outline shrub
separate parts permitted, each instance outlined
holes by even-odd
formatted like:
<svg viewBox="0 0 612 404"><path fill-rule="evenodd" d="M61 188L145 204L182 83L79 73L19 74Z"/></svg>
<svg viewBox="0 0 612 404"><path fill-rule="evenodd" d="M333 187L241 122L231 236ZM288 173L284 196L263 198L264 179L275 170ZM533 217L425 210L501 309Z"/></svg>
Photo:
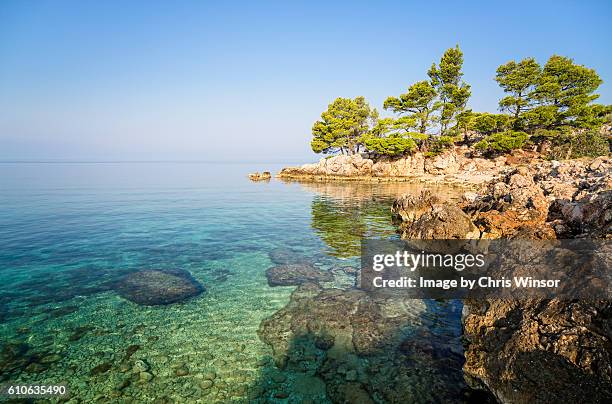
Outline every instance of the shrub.
<svg viewBox="0 0 612 404"><path fill-rule="evenodd" d="M489 135L474 145L475 148L482 151L497 152L505 153L515 149L519 149L523 147L529 136L527 133L518 131L506 131Z"/></svg>
<svg viewBox="0 0 612 404"><path fill-rule="evenodd" d="M402 136L398 134L393 134L386 137L369 136L363 139L367 150L383 155L392 156L398 156L414 150L416 147L416 142L411 138Z"/></svg>
<svg viewBox="0 0 612 404"><path fill-rule="evenodd" d="M553 146L547 157L550 159L562 160L562 159L586 157L594 157L606 155L610 152L610 143L608 135L602 133L598 130L594 129L589 131L583 131L573 134L566 134L554 138L553 142Z"/></svg>

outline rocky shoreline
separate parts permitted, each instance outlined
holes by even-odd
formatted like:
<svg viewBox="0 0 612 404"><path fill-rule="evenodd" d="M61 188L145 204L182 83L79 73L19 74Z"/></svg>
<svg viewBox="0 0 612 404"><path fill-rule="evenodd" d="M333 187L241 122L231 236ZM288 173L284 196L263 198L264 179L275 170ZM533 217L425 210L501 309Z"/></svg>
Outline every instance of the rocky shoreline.
<svg viewBox="0 0 612 404"><path fill-rule="evenodd" d="M317 163L307 164L297 167L285 167L277 174L278 178L286 180L313 181L362 181L385 182L407 182L455 186L471 188L478 188L498 178L511 167L536 161L542 161L536 153L531 153L518 150L509 156L500 156L494 159L488 159L472 156L472 151L467 147L463 146L450 149L436 156L429 157L420 152L399 158L377 157L364 153L360 154L335 156L322 159Z"/></svg>
<svg viewBox="0 0 612 404"><path fill-rule="evenodd" d="M525 239L612 238L612 159L608 157L559 161L547 161L534 154L520 152L494 160L471 158L467 150L457 148L432 158L417 155L397 160L374 160L362 155L331 157L317 163L283 169L278 175L281 180L314 183L345 181L386 182L424 182L473 188L463 194L461 204L449 204L427 190L418 195L409 194L397 199L391 210L402 239ZM562 301L555 299L509 300L488 299L464 302L462 318L465 362L463 368L465 379L472 388L485 390L501 403L530 402L539 403L569 401L612 402L612 302L605 300L581 301ZM360 295L359 288L353 292L322 288L316 283L301 283L288 306L261 324L260 337L274 348L278 366L297 366L289 343L308 335L315 347L313 355L322 355L325 359L315 373L325 381L335 402L358 398L368 403L373 396L393 401L390 391L378 391L366 376L373 374L370 368L349 368L350 374L326 374L324 366L336 342L342 341L343 329L350 333L346 340L354 340L343 356L359 355L360 328L366 320L350 316L339 321L334 315L341 301L356 307L342 307L339 311L366 314L358 308L363 304L371 314L379 303L374 298ZM368 324L368 349L376 345L389 320L383 316ZM391 338L389 351L416 353L407 345L411 341ZM410 370L391 366L397 377ZM452 399L433 395L430 399ZM344 384L335 386L336 381L345 379Z"/></svg>
<svg viewBox="0 0 612 404"><path fill-rule="evenodd" d="M463 316L464 335L466 342L464 373L473 386L484 387L503 403L577 401L575 402L612 402L612 354L610 348L612 337L612 303L608 300L576 301L560 301L555 299L510 300L489 299L465 302ZM462 204L457 207L440 202L430 193L399 198L394 204L393 213L403 238L551 239L584 238L612 239L612 165L609 156L594 159L557 162L540 162L527 166L515 167L497 180L490 182L480 194L465 192Z"/></svg>

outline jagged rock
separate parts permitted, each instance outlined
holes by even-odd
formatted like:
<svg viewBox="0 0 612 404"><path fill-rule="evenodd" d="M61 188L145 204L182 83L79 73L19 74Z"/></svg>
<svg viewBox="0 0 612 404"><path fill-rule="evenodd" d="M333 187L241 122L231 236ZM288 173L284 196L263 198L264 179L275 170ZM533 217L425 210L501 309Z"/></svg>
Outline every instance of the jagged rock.
<svg viewBox="0 0 612 404"><path fill-rule="evenodd" d="M502 402L537 403L560 402L610 402L612 398L612 355L609 348L612 337L612 303L608 301L566 301L537 299L527 300L488 299L465 302L463 321L467 344L464 369L469 380L488 389ZM501 181L490 184L486 194L466 203L464 208L483 231L483 238L552 239L558 236L610 238L611 201L612 197L609 182L609 159L604 157L592 162L584 161L548 162L514 170ZM537 257L531 257L529 261L535 261ZM530 251L519 251L528 255Z"/></svg>
<svg viewBox="0 0 612 404"><path fill-rule="evenodd" d="M269 268L266 272L267 281L270 286L294 286L309 282L327 282L333 280L333 276L330 272L320 269L309 264L301 263L303 264L288 264L280 265Z"/></svg>
<svg viewBox="0 0 612 404"><path fill-rule="evenodd" d="M143 270L129 274L118 281L114 287L121 297L141 305L164 305L183 301L187 299L198 295L204 291L204 287L187 272L182 270Z"/></svg>
<svg viewBox="0 0 612 404"><path fill-rule="evenodd" d="M505 157L493 161L471 156L467 150L459 148L453 148L445 151L435 157L426 157L424 153L418 152L405 156L393 158L385 156L376 156L365 153L360 154L335 156L322 159L317 163L303 165L299 167L289 167L282 169L278 176L279 178L290 179L312 178L319 179L330 179L371 178L377 181L386 178L417 178L434 182L439 182L445 176L449 176L448 182L471 184L479 184L497 177L505 164Z"/></svg>
<svg viewBox="0 0 612 404"><path fill-rule="evenodd" d="M536 300L530 301L490 299L486 301L486 310L478 312L483 302L468 302L464 307L464 322L465 336L469 343L465 353L466 362L464 368L467 375L488 388L503 403L592 402L608 402L612 399L610 337L610 317L612 313L612 304L608 301L584 302L580 301Z"/></svg>
<svg viewBox="0 0 612 404"><path fill-rule="evenodd" d="M433 204L439 203L441 201L429 190L425 188L419 195L407 194L395 200L391 209L393 217L397 221L411 224L432 208Z"/></svg>
<svg viewBox="0 0 612 404"><path fill-rule="evenodd" d="M588 195L576 201L570 201L563 199L553 201L550 208L549 219L553 221L556 230L558 235L566 238L575 237L608 238L612 238L612 190Z"/></svg>
<svg viewBox="0 0 612 404"><path fill-rule="evenodd" d="M454 150L450 150L442 153L429 159L425 159L424 171L430 174L453 174L460 170L459 169L461 165L461 157Z"/></svg>
<svg viewBox="0 0 612 404"><path fill-rule="evenodd" d="M520 167L508 173L500 182L492 182L483 196L466 205L463 210L469 214L472 221L479 228L482 238L514 237L518 233L531 233L544 232L551 235L554 233L551 227L545 224L548 214L549 202L542 190L534 181L533 176L528 168Z"/></svg>
<svg viewBox="0 0 612 404"><path fill-rule="evenodd" d="M270 172L266 171L265 171L261 173L257 172L249 174L248 176L251 181L263 181L270 180L272 176Z"/></svg>
<svg viewBox="0 0 612 404"><path fill-rule="evenodd" d="M380 158L372 165L372 175L376 177L393 177L416 176L421 175L425 173L425 157L420 153L416 153L413 155L407 156L401 159L385 157Z"/></svg>
<svg viewBox="0 0 612 404"><path fill-rule="evenodd" d="M418 197L407 195L395 201L392 208L393 216L401 221L400 228L403 239L421 239L425 240L436 239L440 240L451 239L471 239L480 237L480 232L465 213L458 206L440 202L430 191L424 189Z"/></svg>

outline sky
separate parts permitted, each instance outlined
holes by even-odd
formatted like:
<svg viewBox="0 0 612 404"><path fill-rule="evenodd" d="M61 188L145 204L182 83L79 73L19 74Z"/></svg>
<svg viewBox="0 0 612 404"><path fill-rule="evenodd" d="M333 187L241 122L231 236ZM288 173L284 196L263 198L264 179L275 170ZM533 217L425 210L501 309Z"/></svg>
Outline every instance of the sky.
<svg viewBox="0 0 612 404"><path fill-rule="evenodd" d="M307 1L303 2L105 1L63 1L1 0L0 5L0 161L98 161L153 160L260 161L313 161L318 158L309 148L312 124L336 97L363 96L380 111L385 98L405 92L410 84L427 78L426 71L450 47L459 44L464 53L464 79L472 86L471 109L494 112L503 93L494 80L496 67L510 60L533 57L543 64L551 54L561 54L596 70L604 81L599 102L612 104L612 23L612 1L517 1L357 2Z"/></svg>

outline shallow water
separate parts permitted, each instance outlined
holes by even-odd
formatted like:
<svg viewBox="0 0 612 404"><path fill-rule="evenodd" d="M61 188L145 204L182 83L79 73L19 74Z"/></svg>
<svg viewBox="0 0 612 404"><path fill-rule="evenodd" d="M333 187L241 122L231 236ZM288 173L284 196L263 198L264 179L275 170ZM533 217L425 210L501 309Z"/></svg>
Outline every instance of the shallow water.
<svg viewBox="0 0 612 404"><path fill-rule="evenodd" d="M123 402L157 401L162 402L328 402L352 396L345 389L365 390L370 400L413 402L447 399L462 401L465 388L461 376L460 302L406 301L412 320L396 328L388 338L405 338L410 354L387 351L352 356L358 378L349 370L328 369L337 362L321 363L321 350L300 359L305 370L292 365L277 369L272 349L257 335L261 322L286 306L295 287L269 287L264 273L273 264L269 253L285 254L323 269L358 266L361 237L396 238L389 211L393 198L407 192L418 192L421 186L406 184L302 184L277 181L250 183L245 174L251 171L267 169L277 172L279 165L191 163L134 163L0 164L0 339L2 343L0 382L49 384L66 383L74 402L108 401ZM113 286L127 274L142 269L184 269L205 286L205 292L184 302L162 306L141 306L119 296ZM351 290L352 281L339 275L323 287ZM438 187L436 194L453 199L457 191ZM137 378L142 360L151 380ZM382 364L374 370L372 363Z"/></svg>

